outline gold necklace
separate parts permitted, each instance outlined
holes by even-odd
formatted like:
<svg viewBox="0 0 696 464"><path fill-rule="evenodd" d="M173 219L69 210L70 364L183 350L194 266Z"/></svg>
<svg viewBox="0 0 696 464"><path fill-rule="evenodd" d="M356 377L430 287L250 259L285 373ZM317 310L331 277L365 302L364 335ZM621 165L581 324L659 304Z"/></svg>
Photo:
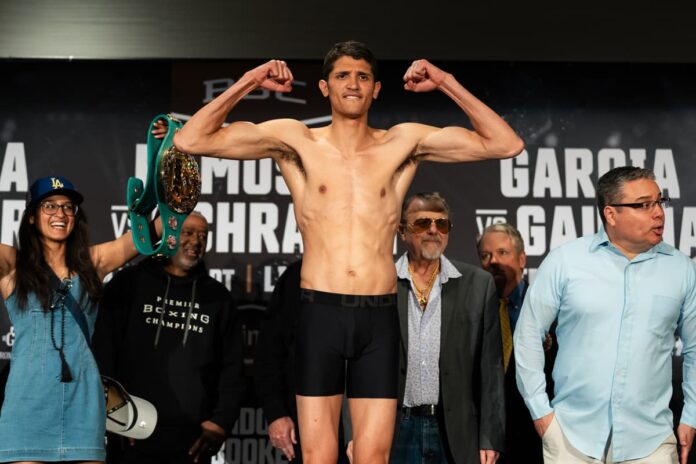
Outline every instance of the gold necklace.
<svg viewBox="0 0 696 464"><path fill-rule="evenodd" d="M422 310L425 310L428 301L430 290L431 290L439 270L439 259L438 262L434 269L432 274L424 290L420 290L417 285L414 273L410 263L408 267L418 302Z"/></svg>

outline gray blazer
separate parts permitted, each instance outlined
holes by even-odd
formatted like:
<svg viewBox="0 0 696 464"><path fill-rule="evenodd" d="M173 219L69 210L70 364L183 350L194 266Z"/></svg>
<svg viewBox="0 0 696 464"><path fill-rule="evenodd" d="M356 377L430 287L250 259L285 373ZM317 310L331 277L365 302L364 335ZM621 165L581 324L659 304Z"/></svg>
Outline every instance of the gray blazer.
<svg viewBox="0 0 696 464"><path fill-rule="evenodd" d="M440 360L440 401L444 414L446 441L456 464L479 463L479 449L504 450L505 430L504 374L502 364L502 346L498 308L499 303L492 276L484 270L461 262L451 261L463 276L449 279L442 287L442 318ZM399 375L399 408L403 401L405 387L408 339L408 302L409 280L399 279L397 287L401 340ZM397 432L401 415L397 414Z"/></svg>

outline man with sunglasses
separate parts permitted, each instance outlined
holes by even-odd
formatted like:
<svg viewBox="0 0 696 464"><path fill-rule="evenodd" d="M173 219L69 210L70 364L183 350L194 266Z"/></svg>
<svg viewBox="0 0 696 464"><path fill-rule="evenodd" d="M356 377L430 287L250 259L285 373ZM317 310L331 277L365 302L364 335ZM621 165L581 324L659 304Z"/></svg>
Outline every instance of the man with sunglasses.
<svg viewBox="0 0 696 464"><path fill-rule="evenodd" d="M604 174L597 183L597 205L603 225L596 234L584 237L552 250L541 265L526 296L514 336L518 385L542 438L545 463L612 463L686 464L693 440L696 423L696 372L693 367L696 344L696 268L690 258L663 241L665 209L669 200L664 198L652 172L638 167L618 167ZM673 432L672 414L668 407L671 394L671 363L675 330L682 336L684 361L684 410L677 430L679 449ZM555 398L550 403L545 389L543 335L557 317L558 352L553 372Z"/></svg>
<svg viewBox="0 0 696 464"><path fill-rule="evenodd" d="M399 355L399 406L391 462L407 464L427 460L434 463L489 464L495 463L504 445L505 404L498 303L494 281L490 274L475 266L447 259L444 255L452 225L448 203L437 192L415 194L404 201L398 233L408 250L396 263L398 280L397 297L401 339Z"/></svg>

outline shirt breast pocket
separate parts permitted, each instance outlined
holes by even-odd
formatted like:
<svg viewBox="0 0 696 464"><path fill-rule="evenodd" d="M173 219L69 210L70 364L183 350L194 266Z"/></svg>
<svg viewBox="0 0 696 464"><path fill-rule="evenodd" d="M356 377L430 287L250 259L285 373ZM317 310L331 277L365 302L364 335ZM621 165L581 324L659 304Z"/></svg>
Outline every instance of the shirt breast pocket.
<svg viewBox="0 0 696 464"><path fill-rule="evenodd" d="M665 337L673 334L676 330L682 304L680 300L671 296L663 295L653 295L649 311L648 330L658 337Z"/></svg>

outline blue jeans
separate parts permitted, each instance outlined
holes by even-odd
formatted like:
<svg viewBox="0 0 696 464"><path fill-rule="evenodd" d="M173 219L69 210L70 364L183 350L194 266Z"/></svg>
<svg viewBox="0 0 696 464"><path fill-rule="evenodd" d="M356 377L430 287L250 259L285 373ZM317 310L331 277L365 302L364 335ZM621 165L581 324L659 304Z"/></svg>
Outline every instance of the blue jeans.
<svg viewBox="0 0 696 464"><path fill-rule="evenodd" d="M447 451L444 444L437 417L427 417L415 416L404 411L396 431L395 443L392 450L390 464L433 464L437 463L448 464Z"/></svg>

